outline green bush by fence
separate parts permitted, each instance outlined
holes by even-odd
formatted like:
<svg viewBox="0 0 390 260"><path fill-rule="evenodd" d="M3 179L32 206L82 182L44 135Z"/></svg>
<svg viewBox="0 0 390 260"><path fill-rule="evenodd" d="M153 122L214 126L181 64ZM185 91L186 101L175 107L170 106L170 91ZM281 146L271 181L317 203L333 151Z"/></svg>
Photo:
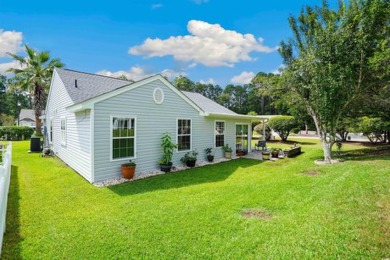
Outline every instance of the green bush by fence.
<svg viewBox="0 0 390 260"><path fill-rule="evenodd" d="M30 138L34 132L34 129L30 127L24 126L2 126L4 127L0 127L0 138L8 140L25 140Z"/></svg>

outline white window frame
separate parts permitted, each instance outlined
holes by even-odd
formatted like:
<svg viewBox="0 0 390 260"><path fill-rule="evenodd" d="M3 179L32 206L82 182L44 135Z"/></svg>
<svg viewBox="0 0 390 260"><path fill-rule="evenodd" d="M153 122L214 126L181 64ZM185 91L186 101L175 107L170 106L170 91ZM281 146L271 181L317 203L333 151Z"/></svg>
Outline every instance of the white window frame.
<svg viewBox="0 0 390 260"><path fill-rule="evenodd" d="M67 118L65 117L61 117L60 122L60 136L61 144L62 146L66 146L67 142ZM64 129L62 129L62 122L64 122Z"/></svg>
<svg viewBox="0 0 390 260"><path fill-rule="evenodd" d="M247 148L248 152L251 151L251 146L252 148L251 141L251 134L252 136L251 128L251 124L249 123L244 123L236 122L235 125L234 133L235 139L235 149L237 145L237 141L236 139L237 135L236 130L237 132L237 125L244 125L248 126L248 146Z"/></svg>
<svg viewBox="0 0 390 260"><path fill-rule="evenodd" d="M178 145L178 141L179 137L178 130L179 129L178 124L179 120L189 120L190 122L190 135L189 133L190 139L190 149L184 150L179 150L179 149L177 146L176 150L178 152L186 152L191 151L193 146L192 147L193 135L193 128L192 119L190 118L177 118L176 121L176 144ZM179 135L182 136L187 136L187 134L185 135Z"/></svg>
<svg viewBox="0 0 390 260"><path fill-rule="evenodd" d="M136 116L122 115L111 115L110 118L110 158L109 158L111 162L129 160L136 159L137 149L137 118ZM134 119L134 156L132 157L116 158L115 160L113 157L113 119L115 118L130 119Z"/></svg>
<svg viewBox="0 0 390 260"><path fill-rule="evenodd" d="M216 128L217 122L223 122L224 124L224 130L223 134L224 138L224 145L226 144L226 121L224 120L215 120L214 123L214 130L213 128L214 136L214 148L218 148L222 148L224 146L219 146L217 147L216 144L216 136L217 136L216 132Z"/></svg>

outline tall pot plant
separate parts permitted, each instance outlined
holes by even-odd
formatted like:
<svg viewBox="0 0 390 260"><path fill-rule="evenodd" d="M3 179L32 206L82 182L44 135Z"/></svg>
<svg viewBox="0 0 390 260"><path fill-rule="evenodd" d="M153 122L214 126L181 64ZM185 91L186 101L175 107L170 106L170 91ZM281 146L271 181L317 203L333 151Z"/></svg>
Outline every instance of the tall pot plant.
<svg viewBox="0 0 390 260"><path fill-rule="evenodd" d="M161 146L163 151L163 155L161 160L160 161L160 167L161 171L166 172L170 172L172 167L172 160L174 149L178 148L177 147L177 145L172 142L172 139L169 133L167 132L165 133L164 133L161 139Z"/></svg>

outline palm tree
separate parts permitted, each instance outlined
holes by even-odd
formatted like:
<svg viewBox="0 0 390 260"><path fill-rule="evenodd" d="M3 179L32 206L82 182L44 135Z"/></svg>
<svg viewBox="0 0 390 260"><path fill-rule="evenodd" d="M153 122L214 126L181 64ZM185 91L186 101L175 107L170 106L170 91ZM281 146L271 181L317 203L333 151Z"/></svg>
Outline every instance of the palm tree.
<svg viewBox="0 0 390 260"><path fill-rule="evenodd" d="M33 101L33 107L35 111L36 131L36 135L41 135L41 121L40 117L45 106L46 100L46 92L49 88L52 75L55 67L61 68L65 65L58 58L50 59L49 51L38 52L26 45L24 46L28 57L23 57L10 53L6 53L19 63L21 68L12 68L7 71L15 74L15 84L14 86L24 91L28 91L32 95Z"/></svg>

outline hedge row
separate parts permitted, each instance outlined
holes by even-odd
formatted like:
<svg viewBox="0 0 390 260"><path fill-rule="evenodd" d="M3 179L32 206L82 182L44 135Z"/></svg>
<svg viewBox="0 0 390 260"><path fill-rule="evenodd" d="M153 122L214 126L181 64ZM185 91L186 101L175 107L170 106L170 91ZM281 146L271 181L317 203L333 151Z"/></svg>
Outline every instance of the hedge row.
<svg viewBox="0 0 390 260"><path fill-rule="evenodd" d="M0 128L0 138L4 139L5 140L23 140L30 139L34 132L34 129L30 127L24 126L3 126L1 127Z"/></svg>

